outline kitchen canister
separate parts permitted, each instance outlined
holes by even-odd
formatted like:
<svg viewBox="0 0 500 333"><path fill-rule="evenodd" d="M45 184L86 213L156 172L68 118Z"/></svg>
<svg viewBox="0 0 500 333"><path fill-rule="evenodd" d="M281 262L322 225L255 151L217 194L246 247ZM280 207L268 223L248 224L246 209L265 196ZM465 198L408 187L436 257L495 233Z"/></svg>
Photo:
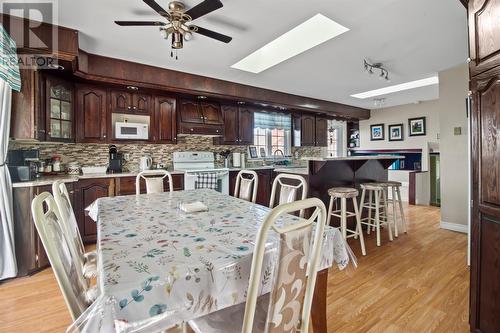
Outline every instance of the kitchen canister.
<svg viewBox="0 0 500 333"><path fill-rule="evenodd" d="M67 171L68 175L79 175L80 173L80 164L77 162L71 162L67 164Z"/></svg>
<svg viewBox="0 0 500 333"><path fill-rule="evenodd" d="M246 155L245 153L241 153L240 163L240 167L243 169L247 168L246 167Z"/></svg>

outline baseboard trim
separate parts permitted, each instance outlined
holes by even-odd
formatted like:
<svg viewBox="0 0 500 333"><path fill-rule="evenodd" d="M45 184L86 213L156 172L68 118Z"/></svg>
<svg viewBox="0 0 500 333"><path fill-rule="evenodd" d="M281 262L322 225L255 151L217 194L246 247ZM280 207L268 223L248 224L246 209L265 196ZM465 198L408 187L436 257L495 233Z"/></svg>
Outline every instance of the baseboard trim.
<svg viewBox="0 0 500 333"><path fill-rule="evenodd" d="M469 226L460 224L452 223L441 221L440 224L440 228L453 231L467 234L468 232L468 227Z"/></svg>

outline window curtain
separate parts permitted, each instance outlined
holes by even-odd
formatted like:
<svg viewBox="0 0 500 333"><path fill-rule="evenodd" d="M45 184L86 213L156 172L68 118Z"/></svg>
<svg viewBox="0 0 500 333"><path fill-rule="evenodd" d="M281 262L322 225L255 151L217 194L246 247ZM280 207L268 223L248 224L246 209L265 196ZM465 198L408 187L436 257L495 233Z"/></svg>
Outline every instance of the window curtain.
<svg viewBox="0 0 500 333"><path fill-rule="evenodd" d="M19 69L17 63L16 44L6 32L2 26L0 26L1 49L0 60L0 216L1 220L0 227L0 280L17 276L17 267L15 255L13 215L12 190L11 180L6 161L9 141L10 127L12 90L20 91L21 86Z"/></svg>
<svg viewBox="0 0 500 333"><path fill-rule="evenodd" d="M274 129L278 129L291 130L291 116L287 114L277 113L273 113L256 112L254 115L254 128L268 129L270 130Z"/></svg>

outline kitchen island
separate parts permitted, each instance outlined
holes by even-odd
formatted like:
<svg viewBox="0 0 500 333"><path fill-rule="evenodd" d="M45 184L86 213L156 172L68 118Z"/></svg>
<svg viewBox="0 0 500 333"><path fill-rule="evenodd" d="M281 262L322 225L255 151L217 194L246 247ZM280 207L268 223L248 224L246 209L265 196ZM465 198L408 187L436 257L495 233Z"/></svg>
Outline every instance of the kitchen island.
<svg viewBox="0 0 500 333"><path fill-rule="evenodd" d="M397 160L406 158L404 156L396 155L369 155L364 156L329 157L327 158L316 157L302 158L308 162L307 172L304 172L304 168L296 169L292 168L288 169L280 169L279 173L289 173L300 174L307 179L309 187L309 197L317 197L323 200L327 208L329 203L328 189L337 186L360 188L360 183L388 181L388 168Z"/></svg>

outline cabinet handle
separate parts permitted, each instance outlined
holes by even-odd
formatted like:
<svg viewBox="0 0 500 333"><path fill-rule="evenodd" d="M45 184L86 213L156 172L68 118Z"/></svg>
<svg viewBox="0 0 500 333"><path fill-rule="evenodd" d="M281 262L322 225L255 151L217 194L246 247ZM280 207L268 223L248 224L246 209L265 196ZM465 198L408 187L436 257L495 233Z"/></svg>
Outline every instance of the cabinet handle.
<svg viewBox="0 0 500 333"><path fill-rule="evenodd" d="M216 133L219 133L219 130L216 130Z"/></svg>
<svg viewBox="0 0 500 333"><path fill-rule="evenodd" d="M202 116L199 118L203 120L205 118Z"/></svg>
<svg viewBox="0 0 500 333"><path fill-rule="evenodd" d="M106 138L106 134L105 135L104 133L103 138Z"/></svg>
<svg viewBox="0 0 500 333"><path fill-rule="evenodd" d="M135 106L132 108L135 110L138 108Z"/></svg>
<svg viewBox="0 0 500 333"><path fill-rule="evenodd" d="M190 131L194 131L194 129L192 128L190 128Z"/></svg>
<svg viewBox="0 0 500 333"><path fill-rule="evenodd" d="M127 109L130 110L131 108L131 106L128 106Z"/></svg>

